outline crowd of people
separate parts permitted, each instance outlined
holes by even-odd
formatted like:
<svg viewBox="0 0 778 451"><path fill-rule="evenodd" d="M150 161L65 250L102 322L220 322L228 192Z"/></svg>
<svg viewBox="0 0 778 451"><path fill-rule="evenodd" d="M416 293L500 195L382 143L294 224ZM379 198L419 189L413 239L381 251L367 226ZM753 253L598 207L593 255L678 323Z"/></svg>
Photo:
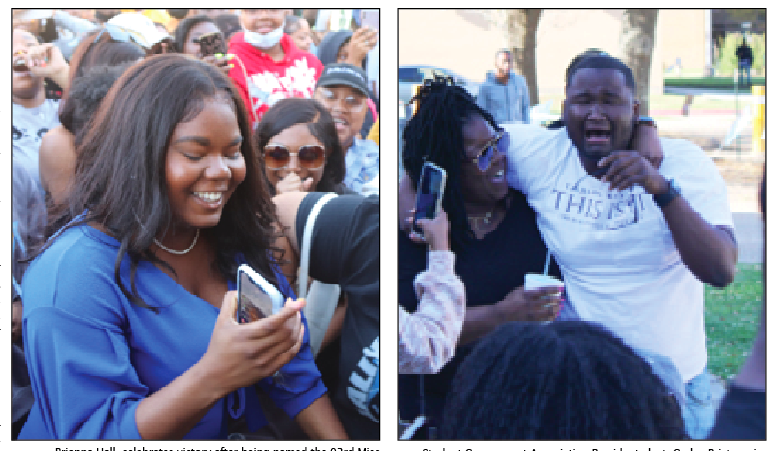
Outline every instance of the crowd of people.
<svg viewBox="0 0 778 451"><path fill-rule="evenodd" d="M448 76L426 80L413 100L417 108L403 130L403 161L398 203L398 296L401 305L399 399L402 439L662 440L765 437L764 315L751 357L725 396L708 371L704 316L704 284L722 288L733 282L738 250L724 180L711 160L698 146L685 140L660 138L653 119L640 115L632 70L620 60L593 48L575 58L567 68L562 118L547 126L528 125L506 105L488 101L492 96L506 99L513 79L506 52L497 53L497 72L475 98ZM450 223L451 237L444 245L446 227L413 231L414 209L423 164L433 163L448 174L438 220ZM562 297L556 284L525 289L529 275L541 274L564 281ZM437 296L428 295L424 286L434 269ZM765 182L761 189L764 210Z"/></svg>
<svg viewBox="0 0 778 451"><path fill-rule="evenodd" d="M22 439L379 439L380 398L378 10L225 9L103 10L14 10L12 59L13 145L12 437ZM447 77L426 80L413 101L418 105L404 128L398 209L399 417L416 439L529 439L552 440L764 438L764 313L752 354L725 394L717 390L707 366L704 320L704 284L722 288L733 282L738 251L724 180L701 148L685 140L660 138L652 118L640 116L632 71L618 59L595 49L575 57L566 71L563 117L547 127L529 125L527 84L512 69L511 52L497 52L494 69L476 97ZM280 310L248 324L237 324L237 270L247 263L287 299ZM413 222L417 185L426 162L447 172L440 214ZM564 286L527 287L528 276L541 275L561 280Z"/></svg>
<svg viewBox="0 0 778 451"><path fill-rule="evenodd" d="M379 439L378 168L378 10L293 10L289 9L193 10L14 10L12 59L13 143L13 439ZM237 268L246 263L279 290L287 300L281 310L249 324L237 324ZM332 307L328 315L308 315L321 305Z"/></svg>

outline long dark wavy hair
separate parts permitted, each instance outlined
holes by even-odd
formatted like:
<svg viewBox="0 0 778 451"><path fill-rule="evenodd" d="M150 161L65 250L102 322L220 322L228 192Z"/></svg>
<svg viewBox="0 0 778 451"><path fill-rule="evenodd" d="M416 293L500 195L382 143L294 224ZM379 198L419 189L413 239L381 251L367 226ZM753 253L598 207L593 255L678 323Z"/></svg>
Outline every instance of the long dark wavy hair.
<svg viewBox="0 0 778 451"><path fill-rule="evenodd" d="M306 124L308 129L313 136L324 145L327 157L321 179L314 190L320 192L336 192L343 195L345 188L343 184L346 170L345 163L345 154L340 144L333 118L329 112L324 106L314 99L294 98L278 100L263 116L256 129L255 140L260 158L262 158L264 148L274 136L297 124ZM270 185L271 194L275 192L275 188ZM261 164L264 170L264 159Z"/></svg>
<svg viewBox="0 0 778 451"><path fill-rule="evenodd" d="M418 93L411 101L417 103L417 111L406 124L403 135L403 165L415 189L419 179L424 162L428 161L437 165L447 172L447 179L442 204L451 224L451 236L452 248L455 252L464 248L472 238L465 210L462 188L462 162L465 157L463 138L463 125L474 117L481 117L496 129L500 128L489 112L478 106L474 98L463 88L455 84L452 78L448 77L435 76L435 78L426 80Z"/></svg>
<svg viewBox="0 0 778 451"><path fill-rule="evenodd" d="M169 201L165 170L168 145L177 125L192 119L201 112L207 100L216 98L229 100L235 112L243 141L241 146L246 168L245 180L239 185L225 206L219 224L204 233L213 242L216 252L215 269L228 278L235 278L237 270L236 256L242 253L247 263L273 283L278 283L272 267L283 255L273 244L278 235L273 226L276 216L251 139L250 121L240 96L230 80L216 67L184 55L165 54L148 58L126 71L115 83L93 117L89 128L75 139L78 156L73 190L69 199L69 214L78 219L66 227L93 222L100 224L121 243L115 260L114 277L124 294L135 304L150 308L139 296L135 284L135 276L139 262L144 259L165 265L148 250L156 234L170 225L173 219ZM130 287L125 286L120 276L120 264L126 255L130 260Z"/></svg>
<svg viewBox="0 0 778 451"><path fill-rule="evenodd" d="M441 434L442 439L567 440L678 440L686 438L680 406L660 378L653 373L650 365L621 340L601 325L579 321L559 321L546 325L532 323L514 322L503 325L481 340L459 368L446 403Z"/></svg>

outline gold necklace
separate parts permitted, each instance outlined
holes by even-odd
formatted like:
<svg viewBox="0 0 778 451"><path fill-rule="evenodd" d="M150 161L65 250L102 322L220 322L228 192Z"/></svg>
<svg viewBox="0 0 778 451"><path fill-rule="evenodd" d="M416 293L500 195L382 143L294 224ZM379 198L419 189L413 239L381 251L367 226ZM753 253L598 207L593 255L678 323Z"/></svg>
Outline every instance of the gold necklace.
<svg viewBox="0 0 778 451"><path fill-rule="evenodd" d="M198 228L195 236L193 241L190 246L186 249L182 250L177 250L171 249L163 245L155 238L153 238L153 242L159 247L164 250L172 254L179 255L183 255L189 252L193 249L196 244L199 237L200 229Z"/></svg>

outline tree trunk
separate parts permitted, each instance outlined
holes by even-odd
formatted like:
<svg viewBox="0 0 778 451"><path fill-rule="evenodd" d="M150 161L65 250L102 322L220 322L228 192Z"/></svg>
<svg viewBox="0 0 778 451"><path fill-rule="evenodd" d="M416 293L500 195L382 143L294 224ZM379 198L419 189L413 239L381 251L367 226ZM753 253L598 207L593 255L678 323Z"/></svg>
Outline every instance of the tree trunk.
<svg viewBox="0 0 778 451"><path fill-rule="evenodd" d="M623 62L632 69L635 80L635 97L640 103L640 115L648 115L650 110L649 106L650 80L652 53L655 42L655 34L658 9L626 9L622 17L622 30L620 43Z"/></svg>
<svg viewBox="0 0 778 451"><path fill-rule="evenodd" d="M535 105L539 103L539 97L537 81L536 62L537 31L542 9L506 9L504 20L504 28L507 44L513 55L514 63L518 73L524 76L530 93L530 104Z"/></svg>

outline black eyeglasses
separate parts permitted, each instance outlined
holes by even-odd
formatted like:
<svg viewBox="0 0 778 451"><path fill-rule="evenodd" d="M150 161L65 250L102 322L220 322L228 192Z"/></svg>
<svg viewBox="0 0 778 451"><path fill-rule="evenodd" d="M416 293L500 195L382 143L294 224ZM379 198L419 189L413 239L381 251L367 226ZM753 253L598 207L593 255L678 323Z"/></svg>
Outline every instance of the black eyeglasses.
<svg viewBox="0 0 778 451"><path fill-rule="evenodd" d="M472 163L476 165L481 172L485 172L490 168L495 155L495 151L501 154L505 154L509 145L509 135L502 130L500 130L495 138L490 141L486 144L475 158L469 159Z"/></svg>

